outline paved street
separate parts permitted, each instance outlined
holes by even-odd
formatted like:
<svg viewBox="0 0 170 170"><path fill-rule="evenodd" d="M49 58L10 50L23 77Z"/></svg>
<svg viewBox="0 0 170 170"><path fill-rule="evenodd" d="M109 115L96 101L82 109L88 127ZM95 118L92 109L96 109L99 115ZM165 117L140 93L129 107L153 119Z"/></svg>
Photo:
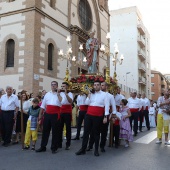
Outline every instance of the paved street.
<svg viewBox="0 0 170 170"><path fill-rule="evenodd" d="M30 150L26 151L21 151L21 145L9 146L7 149L0 145L0 170L69 170L113 170L111 169L121 170L170 170L170 164L169 162L170 158L170 147L164 146L164 142L160 145L155 145L156 137L156 128L152 129L148 132L144 127L144 132L139 133L137 137L134 138L134 141L129 148L124 148L123 141L119 149L106 147L106 153L100 153L100 157L96 157L93 155L93 151L87 152L86 155L76 156L75 153L81 147L81 143L82 139L79 141L72 141L71 150L67 151L63 148L58 150L57 154L52 154L50 150L49 144L46 152L42 153L36 153ZM36 148L40 147L40 140L39 138ZM73 128L73 137L75 134L75 128Z"/></svg>

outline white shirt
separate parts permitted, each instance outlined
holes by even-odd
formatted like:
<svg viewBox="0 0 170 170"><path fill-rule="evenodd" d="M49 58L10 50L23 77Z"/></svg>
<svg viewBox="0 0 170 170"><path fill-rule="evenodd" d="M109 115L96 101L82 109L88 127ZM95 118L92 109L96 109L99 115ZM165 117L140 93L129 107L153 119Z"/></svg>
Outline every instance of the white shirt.
<svg viewBox="0 0 170 170"><path fill-rule="evenodd" d="M151 115L155 115L155 108L154 107L150 107L149 110L149 114Z"/></svg>
<svg viewBox="0 0 170 170"><path fill-rule="evenodd" d="M19 101L17 96L13 94L9 97L8 98L7 94L6 94L2 95L2 96L0 100L0 104L1 110L7 111L10 110L15 110L17 106L18 108L19 106Z"/></svg>
<svg viewBox="0 0 170 170"><path fill-rule="evenodd" d="M158 114L162 114L162 110L163 110L161 106L160 108L160 104L164 102L164 96L160 96L157 101L157 106L159 107L158 112Z"/></svg>
<svg viewBox="0 0 170 170"><path fill-rule="evenodd" d="M122 94L116 94L115 97L115 102L116 106L120 106L120 103L122 99L126 99L125 98Z"/></svg>
<svg viewBox="0 0 170 170"><path fill-rule="evenodd" d="M46 94L41 105L41 108L46 109L46 106L49 105L57 106L61 107L61 103L58 98L57 93L55 92L49 91L51 92L46 93Z"/></svg>
<svg viewBox="0 0 170 170"><path fill-rule="evenodd" d="M145 106L145 101L141 98L139 98L140 104L140 108L144 107L143 108L144 110Z"/></svg>
<svg viewBox="0 0 170 170"><path fill-rule="evenodd" d="M68 101L66 96L64 92L61 92L60 95L62 98L61 104L64 105L69 105L72 104L68 102L70 101ZM68 94L68 95L73 101L73 95L70 91Z"/></svg>
<svg viewBox="0 0 170 170"><path fill-rule="evenodd" d="M118 113L117 111L116 116L121 120L122 115L119 111Z"/></svg>
<svg viewBox="0 0 170 170"><path fill-rule="evenodd" d="M87 98L85 94L81 95L78 95L77 100L77 106L83 105L87 105L85 103L86 98Z"/></svg>
<svg viewBox="0 0 170 170"><path fill-rule="evenodd" d="M144 107L144 111L148 105L148 110L150 107L150 103L149 99L145 97L146 98L142 98L143 102L144 101L145 106Z"/></svg>
<svg viewBox="0 0 170 170"><path fill-rule="evenodd" d="M141 109L141 106L140 101L137 97L135 98L130 97L128 100L128 103L127 104L129 108L137 108Z"/></svg>
<svg viewBox="0 0 170 170"><path fill-rule="evenodd" d="M31 105L30 106L30 101L28 100L23 102L23 106L22 107L23 107L23 111L26 112L28 112L29 108ZM21 101L19 99L19 112L21 110Z"/></svg>
<svg viewBox="0 0 170 170"><path fill-rule="evenodd" d="M90 97L91 98L87 97L85 102L86 104L87 105L92 106L105 107L105 115L109 115L109 99L107 97L106 93L100 90L100 91L93 93L95 94L91 93Z"/></svg>
<svg viewBox="0 0 170 170"><path fill-rule="evenodd" d="M112 106L112 114L116 114L117 112L116 107L115 100L113 95L107 92L106 91L106 95L109 100L109 105Z"/></svg>

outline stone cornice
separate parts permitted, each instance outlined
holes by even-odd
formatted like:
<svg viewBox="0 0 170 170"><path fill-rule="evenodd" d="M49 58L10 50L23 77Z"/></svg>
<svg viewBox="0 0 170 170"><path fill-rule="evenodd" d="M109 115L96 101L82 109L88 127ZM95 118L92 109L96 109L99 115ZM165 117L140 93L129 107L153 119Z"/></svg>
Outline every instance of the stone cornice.
<svg viewBox="0 0 170 170"><path fill-rule="evenodd" d="M12 15L21 13L25 13L30 11L34 11L38 12L45 17L49 18L51 20L55 23L59 25L68 31L70 31L70 29L61 23L59 22L55 19L40 9L36 7L29 7L31 8L27 8L18 10L5 13L1 14L0 13L0 18L3 17Z"/></svg>
<svg viewBox="0 0 170 170"><path fill-rule="evenodd" d="M73 33L77 35L83 39L83 40L87 40L89 37L88 33L77 26L75 25L71 25L69 28L71 33Z"/></svg>

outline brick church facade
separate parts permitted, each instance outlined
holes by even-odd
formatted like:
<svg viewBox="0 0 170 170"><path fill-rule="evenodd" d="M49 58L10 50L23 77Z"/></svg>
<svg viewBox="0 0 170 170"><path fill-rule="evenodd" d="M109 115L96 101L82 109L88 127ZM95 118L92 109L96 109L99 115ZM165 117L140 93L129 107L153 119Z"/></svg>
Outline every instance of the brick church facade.
<svg viewBox="0 0 170 170"><path fill-rule="evenodd" d="M74 56L80 57L79 47L80 43L85 44L89 36L89 32L95 30L96 32L95 37L98 38L101 43L107 44L106 33L109 32L109 23L108 0L0 0L0 74L0 87L4 88L8 85L12 85L16 90L18 92L24 89L30 92L36 92L43 89L50 90L50 82L54 80L58 81L60 85L64 77L67 63L66 59L61 60L58 54L59 49L63 49L64 53L67 49L66 39L67 35L71 35L71 44ZM107 58L100 53L99 64L99 72L104 73ZM74 66L69 60L69 69L70 77L78 74L78 65ZM86 67L82 66L85 71ZM83 51L84 55L85 51Z"/></svg>

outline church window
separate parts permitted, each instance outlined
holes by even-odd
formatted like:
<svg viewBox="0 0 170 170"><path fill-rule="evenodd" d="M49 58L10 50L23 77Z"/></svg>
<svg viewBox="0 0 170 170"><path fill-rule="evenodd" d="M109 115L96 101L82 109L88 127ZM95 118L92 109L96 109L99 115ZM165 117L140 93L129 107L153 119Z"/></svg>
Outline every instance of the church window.
<svg viewBox="0 0 170 170"><path fill-rule="evenodd" d="M48 46L48 70L53 70L53 59L54 47L52 43L51 42Z"/></svg>
<svg viewBox="0 0 170 170"><path fill-rule="evenodd" d="M13 39L9 39L6 44L6 67L14 67L14 57L15 47L15 43Z"/></svg>
<svg viewBox="0 0 170 170"><path fill-rule="evenodd" d="M92 14L90 6L87 0L80 0L79 5L79 15L81 24L83 28L87 31L89 31L92 25Z"/></svg>

